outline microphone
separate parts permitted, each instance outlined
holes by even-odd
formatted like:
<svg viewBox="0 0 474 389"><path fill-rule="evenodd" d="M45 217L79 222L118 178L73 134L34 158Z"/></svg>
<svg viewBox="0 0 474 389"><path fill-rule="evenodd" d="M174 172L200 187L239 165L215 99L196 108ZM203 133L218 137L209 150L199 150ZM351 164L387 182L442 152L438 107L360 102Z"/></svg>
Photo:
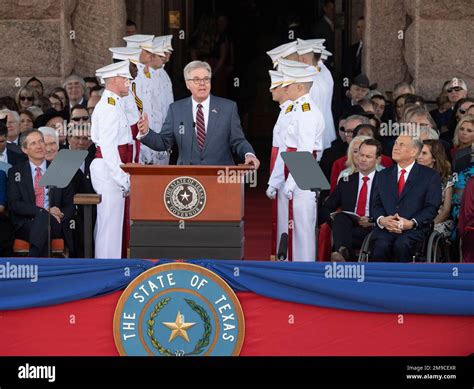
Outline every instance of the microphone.
<svg viewBox="0 0 474 389"><path fill-rule="evenodd" d="M287 259L288 239L288 234L286 233L282 233L281 235L277 256L278 261L284 261Z"/></svg>
<svg viewBox="0 0 474 389"><path fill-rule="evenodd" d="M182 160L182 142L183 134L185 130L185 127L183 122L181 121L179 125L180 140L179 151L179 156Z"/></svg>
<svg viewBox="0 0 474 389"><path fill-rule="evenodd" d="M194 142L195 132L196 124L194 120L193 123L193 133L191 135L191 140L192 138L191 145L190 160L189 165L191 165L193 164L192 161Z"/></svg>

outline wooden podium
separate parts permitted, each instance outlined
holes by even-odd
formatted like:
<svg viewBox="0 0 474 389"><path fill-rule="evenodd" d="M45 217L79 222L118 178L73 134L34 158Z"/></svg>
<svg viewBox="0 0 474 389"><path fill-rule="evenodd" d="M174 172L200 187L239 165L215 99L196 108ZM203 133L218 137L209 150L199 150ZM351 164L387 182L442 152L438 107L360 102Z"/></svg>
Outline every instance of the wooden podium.
<svg viewBox="0 0 474 389"><path fill-rule="evenodd" d="M131 180L130 205L130 216L131 224L129 258L164 258L185 259L198 258L221 259L242 259L244 251L244 189L245 175L254 174L253 168L245 166L156 166L133 164L126 164L121 168L130 174Z"/></svg>

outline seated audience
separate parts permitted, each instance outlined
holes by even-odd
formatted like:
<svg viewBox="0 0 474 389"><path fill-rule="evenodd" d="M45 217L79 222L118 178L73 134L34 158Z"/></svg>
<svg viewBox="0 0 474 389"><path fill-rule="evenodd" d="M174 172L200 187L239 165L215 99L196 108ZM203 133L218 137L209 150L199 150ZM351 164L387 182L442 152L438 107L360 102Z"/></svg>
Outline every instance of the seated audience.
<svg viewBox="0 0 474 389"><path fill-rule="evenodd" d="M26 111L22 111L19 113L20 117L20 134L26 131L26 130L33 129L34 115L28 110L24 110Z"/></svg>
<svg viewBox="0 0 474 389"><path fill-rule="evenodd" d="M31 77L26 83L26 85L34 89L36 93L37 96L40 97L44 95L44 89L43 84L39 79L35 77Z"/></svg>
<svg viewBox="0 0 474 389"><path fill-rule="evenodd" d="M38 130L43 134L45 149L45 158L47 162L52 162L58 154L59 150L59 139L56 130L50 127L40 127Z"/></svg>
<svg viewBox="0 0 474 389"><path fill-rule="evenodd" d="M51 228L51 238L57 238L64 237L65 243L72 249L72 235L69 222L74 213L72 191L69 187L64 189L54 188L51 193L45 188L38 185L48 165L45 159L45 148L43 134L37 130L26 131L22 136L22 150L28 157L28 161L23 162L11 168L8 177L7 190L8 208L15 231L15 237L30 242L29 257L46 257L48 245L48 217L50 218ZM20 177L19 181L16 177Z"/></svg>
<svg viewBox="0 0 474 389"><path fill-rule="evenodd" d="M381 143L374 139L369 138L364 140L360 146L359 157L359 172L350 175L347 180L340 180L335 190L326 200L321 209L321 221L331 223L333 238L333 252L331 255L331 260L336 261L346 261L354 259L354 249L360 248L365 236L372 230L373 224L370 219L369 206L374 183L377 175L376 166L380 163L381 151ZM357 219L342 212L336 214L332 222L330 220L330 214L339 209L343 211L355 213L360 217Z"/></svg>
<svg viewBox="0 0 474 389"><path fill-rule="evenodd" d="M36 90L31 87L28 86L24 86L19 89L16 96L16 101L17 105L20 110L25 110L30 107L36 104L35 103L35 102L39 96L37 94Z"/></svg>
<svg viewBox="0 0 474 389"><path fill-rule="evenodd" d="M458 227L461 240L461 244L462 258L463 262L474 262L474 177L471 177L468 181L462 197L462 200L459 215L459 222Z"/></svg>
<svg viewBox="0 0 474 389"><path fill-rule="evenodd" d="M13 226L8 216L6 207L7 205L7 198L6 194L7 182L7 176L6 172L0 169L0 232L0 257L7 257L13 255L13 244L14 240L13 235Z"/></svg>
<svg viewBox="0 0 474 389"><path fill-rule="evenodd" d="M451 218L451 209L454 181L453 177L451 174L451 167L449 162L446 157L444 149L441 143L437 140L424 140L422 150L417 159L417 163L431 168L438 172L442 180L442 203L438 211L438 214L434 220L435 225L434 227L443 237L447 238L451 236L452 231L454 228L454 223Z"/></svg>
<svg viewBox="0 0 474 389"><path fill-rule="evenodd" d="M416 160L422 148L422 142L410 136L400 135L395 142L392 154L392 158L397 165L379 172L372 194L373 198L370 209L370 214L376 222L376 227L374 231L374 238L373 261L395 261L406 262L411 261L416 243L423 240L425 236L423 228L424 224L435 219L442 201L441 190L441 178L437 172L427 167L417 164Z"/></svg>
<svg viewBox="0 0 474 389"><path fill-rule="evenodd" d="M0 161L8 164L14 166L21 162L25 161L27 158L21 151L19 147L13 144L7 143L8 130L4 122L0 120Z"/></svg>

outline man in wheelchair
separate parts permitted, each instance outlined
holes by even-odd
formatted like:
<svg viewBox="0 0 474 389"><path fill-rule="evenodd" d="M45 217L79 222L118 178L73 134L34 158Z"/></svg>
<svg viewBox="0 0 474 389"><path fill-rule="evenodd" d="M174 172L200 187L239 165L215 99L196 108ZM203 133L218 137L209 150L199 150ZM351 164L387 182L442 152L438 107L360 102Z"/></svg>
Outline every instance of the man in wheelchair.
<svg viewBox="0 0 474 389"><path fill-rule="evenodd" d="M397 138L392 153L392 159L397 163L392 167L379 172L373 189L370 210L370 214L376 224L373 234L373 261L390 261L407 262L411 261L418 242L422 242L426 236L426 227L436 216L442 200L441 187L441 179L438 173L434 170L416 163L416 159L422 148L423 144L419 139L403 134Z"/></svg>
<svg viewBox="0 0 474 389"><path fill-rule="evenodd" d="M370 233L374 224L369 215L369 204L377 178L376 166L381 160L382 147L379 141L374 139L367 139L359 145L358 161L357 165L359 171L341 179L334 191L326 200L320 210L320 221L330 223L332 231L333 243L332 261L347 261L354 260L354 249L360 248L365 237Z"/></svg>

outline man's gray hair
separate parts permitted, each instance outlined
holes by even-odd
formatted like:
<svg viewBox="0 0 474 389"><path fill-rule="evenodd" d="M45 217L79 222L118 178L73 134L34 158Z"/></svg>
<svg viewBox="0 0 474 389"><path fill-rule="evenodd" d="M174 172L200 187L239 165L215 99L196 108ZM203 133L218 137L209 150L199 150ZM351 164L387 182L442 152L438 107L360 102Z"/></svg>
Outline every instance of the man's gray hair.
<svg viewBox="0 0 474 389"><path fill-rule="evenodd" d="M370 122L368 118L364 116L360 115L351 115L345 119L346 123L348 121L356 120L359 121L360 124L370 124Z"/></svg>
<svg viewBox="0 0 474 389"><path fill-rule="evenodd" d="M439 136L438 132L434 129L430 127L424 126L420 126L420 138L422 133L426 133L427 134L427 138L425 139L432 140L439 140Z"/></svg>
<svg viewBox="0 0 474 389"><path fill-rule="evenodd" d="M404 87L405 87L409 88L412 94L415 94L415 88L411 83L406 81L402 81L394 85L394 91L398 90L396 89L400 89Z"/></svg>
<svg viewBox="0 0 474 389"><path fill-rule="evenodd" d="M20 116L18 112L7 109L2 109L4 110L0 110L0 115L6 114L5 115L11 114L14 118L14 120L18 123L20 123Z"/></svg>
<svg viewBox="0 0 474 389"><path fill-rule="evenodd" d="M209 77L213 77L212 76L211 66L207 62L201 61L196 61L198 60L190 62L186 65L183 72L185 80L191 79L190 78L190 74L193 70L200 69L204 69L208 71L209 73Z"/></svg>
<svg viewBox="0 0 474 389"><path fill-rule="evenodd" d="M79 81L84 88L86 86L85 83L84 79L77 75L73 74L72 74L65 79L63 83L63 88L66 89L67 84L71 81Z"/></svg>
<svg viewBox="0 0 474 389"><path fill-rule="evenodd" d="M41 127L38 129L43 135L43 137L50 136L52 136L54 139L57 145L59 146L59 141L58 134L56 130L50 127Z"/></svg>

